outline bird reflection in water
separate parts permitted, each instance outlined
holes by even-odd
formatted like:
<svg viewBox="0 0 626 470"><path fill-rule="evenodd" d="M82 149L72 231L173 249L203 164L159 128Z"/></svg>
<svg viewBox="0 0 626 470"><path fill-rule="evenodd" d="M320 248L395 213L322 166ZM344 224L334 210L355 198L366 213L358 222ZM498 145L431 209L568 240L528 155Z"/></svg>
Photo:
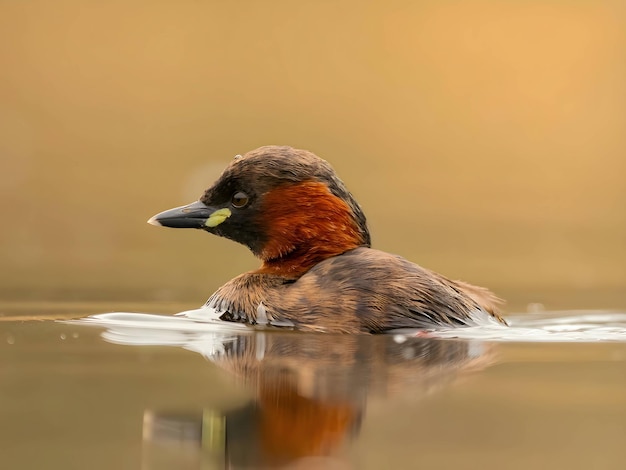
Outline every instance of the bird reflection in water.
<svg viewBox="0 0 626 470"><path fill-rule="evenodd" d="M239 469L262 468L354 468L349 443L358 436L368 403L407 396L413 400L451 383L466 373L487 366L493 358L492 349L481 343L393 335L336 335L243 330L224 332L179 332L170 338L161 329L152 343L144 330L132 331L114 326L102 334L110 342L128 344L159 344L176 345L199 353L230 374L254 395L247 405L235 410L203 409L195 412L181 411L146 410L144 414L144 469L179 468L216 468Z"/></svg>

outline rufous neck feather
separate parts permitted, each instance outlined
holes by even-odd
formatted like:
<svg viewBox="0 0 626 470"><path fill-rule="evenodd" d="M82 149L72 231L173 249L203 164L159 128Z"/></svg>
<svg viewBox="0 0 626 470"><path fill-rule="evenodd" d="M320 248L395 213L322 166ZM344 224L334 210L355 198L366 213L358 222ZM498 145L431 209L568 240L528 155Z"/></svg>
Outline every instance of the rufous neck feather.
<svg viewBox="0 0 626 470"><path fill-rule="evenodd" d="M365 244L364 236L360 229L349 206L345 201L331 193L326 185L320 182L311 181L277 188L265 196L263 212L266 221L268 241L258 255L264 261L258 272L295 276L301 275L319 262Z"/></svg>

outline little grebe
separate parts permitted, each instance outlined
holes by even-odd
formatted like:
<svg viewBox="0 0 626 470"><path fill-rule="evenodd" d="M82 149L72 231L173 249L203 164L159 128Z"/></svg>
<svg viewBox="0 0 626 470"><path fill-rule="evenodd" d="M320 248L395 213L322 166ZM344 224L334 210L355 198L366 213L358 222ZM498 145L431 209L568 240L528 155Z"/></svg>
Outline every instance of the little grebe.
<svg viewBox="0 0 626 470"><path fill-rule="evenodd" d="M450 279L412 263L401 257L370 248L370 236L362 209L328 163L310 152L283 146L266 146L235 157L219 178L197 202L160 213L150 219L151 224L177 228L197 228L245 244L262 262L260 269L237 276L218 289L207 301L207 306L215 309L225 321L293 327L302 330L354 333L378 333L397 328L432 328L475 324L476 319L487 315L505 324L498 311L499 300L487 289Z"/></svg>

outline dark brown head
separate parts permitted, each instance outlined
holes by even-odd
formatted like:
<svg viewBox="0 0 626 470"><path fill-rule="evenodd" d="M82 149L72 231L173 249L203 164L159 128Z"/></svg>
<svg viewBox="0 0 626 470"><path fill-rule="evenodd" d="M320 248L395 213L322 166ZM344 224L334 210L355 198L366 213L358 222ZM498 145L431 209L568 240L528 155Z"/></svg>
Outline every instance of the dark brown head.
<svg viewBox="0 0 626 470"><path fill-rule="evenodd" d="M370 246L370 237L362 210L328 163L310 152L283 146L264 146L241 156L236 156L220 177L196 203L160 213L148 221L153 224L179 228L199 228L248 246L254 254L265 262L259 271L284 275L299 275L322 260L360 246Z"/></svg>

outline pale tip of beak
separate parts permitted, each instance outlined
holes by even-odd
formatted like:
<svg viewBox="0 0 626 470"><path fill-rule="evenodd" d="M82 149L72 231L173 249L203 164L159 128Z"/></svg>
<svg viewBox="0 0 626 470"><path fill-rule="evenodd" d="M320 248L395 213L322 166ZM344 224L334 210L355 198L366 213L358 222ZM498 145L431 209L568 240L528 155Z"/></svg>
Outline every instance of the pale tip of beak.
<svg viewBox="0 0 626 470"><path fill-rule="evenodd" d="M156 216L154 216L149 219L148 219L147 223L156 226L162 226L162 225L156 218Z"/></svg>

